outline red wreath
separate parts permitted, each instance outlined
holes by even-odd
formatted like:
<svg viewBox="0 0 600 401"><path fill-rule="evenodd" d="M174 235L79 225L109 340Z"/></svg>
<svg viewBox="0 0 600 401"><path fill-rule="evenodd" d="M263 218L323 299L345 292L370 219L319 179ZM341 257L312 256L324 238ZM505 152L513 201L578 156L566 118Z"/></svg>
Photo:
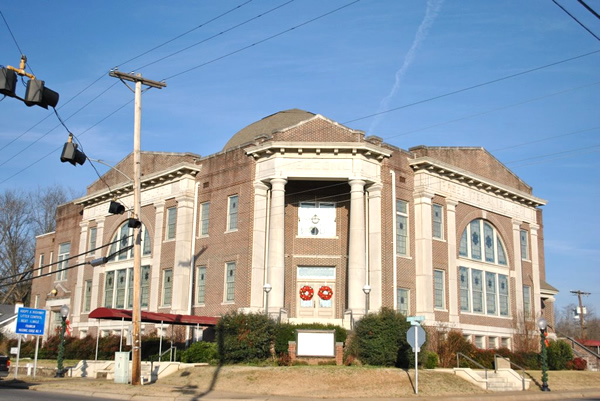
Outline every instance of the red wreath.
<svg viewBox="0 0 600 401"><path fill-rule="evenodd" d="M314 295L314 291L313 288L307 285L304 285L300 290L300 296L302 300L307 301L312 299Z"/></svg>
<svg viewBox="0 0 600 401"><path fill-rule="evenodd" d="M333 294L333 289L332 291L331 287L324 285L326 286L322 286L319 288L318 295L321 299L325 300L329 300L331 299Z"/></svg>

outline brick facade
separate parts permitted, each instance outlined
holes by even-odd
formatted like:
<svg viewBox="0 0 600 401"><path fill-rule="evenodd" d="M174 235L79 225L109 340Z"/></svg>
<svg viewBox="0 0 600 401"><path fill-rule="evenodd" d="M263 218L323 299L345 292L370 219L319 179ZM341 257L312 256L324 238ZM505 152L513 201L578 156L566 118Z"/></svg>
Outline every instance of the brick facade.
<svg viewBox="0 0 600 401"><path fill-rule="evenodd" d="M249 128L267 130L248 142L249 129L243 129L230 140L232 147L206 157L188 153L142 152L142 222L149 235L151 252L142 258L142 266L150 266L148 310L215 317L234 310L264 313L265 297L261 287L267 282L282 282L269 293L269 316L294 322L321 321L344 325L349 328L368 310L398 307L398 288L409 291L409 315L424 313L429 325L451 326L469 335L509 340L515 332L514 321L523 311L523 286L531 287L532 314L552 320L553 289L546 282L543 245L542 200L532 195L532 189L482 148L417 147L404 151L313 113L294 111L292 117L269 116ZM90 229L97 229L97 247L110 243L129 215L108 215L108 202L115 197L129 209L133 205L131 183L113 169L88 187L87 195L57 209L57 231L37 237L36 263L50 264L50 252L56 262L60 243L71 243L70 256L83 254L68 261L69 266L83 264L68 271L67 280L59 283L54 275L33 280L32 297L39 307L55 311L65 302L72 310L71 324L76 334L120 331L121 323L89 319L85 305L86 296L91 297L91 310L105 305L107 273L132 267L132 259L117 260L95 268L85 263L109 253L109 246L87 255ZM508 314L464 312L460 306L459 270L461 266L490 273L489 277L508 277ZM459 254L459 240L469 224L478 218L490 225L503 245L507 262L503 265L470 259ZM408 202L407 255L396 255L397 227L396 200ZM431 238L431 211L434 204L442 207L442 238ZM535 254L523 259L515 248L520 230L525 230ZM443 273L443 308L434 308L434 270ZM172 303L164 304L164 269L172 269ZM176 237L166 238L169 208L176 209ZM284 199L280 218L273 191L277 179L283 185ZM201 235L201 207L209 203L208 235ZM314 299L302 302L298 291L302 285L314 286ZM116 165L124 175L132 175L132 154ZM318 289L326 284L333 288L333 298L323 301L318 296ZM198 267L203 267L204 301L198 302ZM304 229L313 223L332 232L325 236L312 227L309 235ZM362 200L352 199L351 188L362 188ZM238 197L234 214L229 208L229 198ZM301 220L304 209L315 214L311 220ZM499 307L498 288L489 308ZM361 289L367 283L372 289L368 299ZM237 227L229 230L227 221L237 218ZM86 281L92 280L92 292L86 295ZM334 206L333 214L319 209L320 202L324 208ZM228 281L232 291L233 300L227 300ZM353 207L365 210L361 215L352 214ZM294 121L290 126L278 126L279 122ZM235 270L227 276L230 264L235 263ZM154 329L153 325L145 324L146 333Z"/></svg>

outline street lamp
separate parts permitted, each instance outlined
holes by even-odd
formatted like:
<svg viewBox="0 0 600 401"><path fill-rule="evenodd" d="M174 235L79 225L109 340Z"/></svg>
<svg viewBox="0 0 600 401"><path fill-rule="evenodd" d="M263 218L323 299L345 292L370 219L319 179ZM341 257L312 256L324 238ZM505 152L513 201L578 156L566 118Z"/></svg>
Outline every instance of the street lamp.
<svg viewBox="0 0 600 401"><path fill-rule="evenodd" d="M541 391L550 391L548 385L548 381L547 368L548 370L547 361L546 336L547 321L541 316L537 323L540 330L541 356L542 382Z"/></svg>
<svg viewBox="0 0 600 401"><path fill-rule="evenodd" d="M64 344L65 340L64 336L66 329L66 319L69 313L69 309L67 305L63 305L60 309L60 314L62 319L61 324L61 329L59 333L59 339L60 339L58 351L57 364L57 370L56 377L64 377L64 368L63 364L64 352Z"/></svg>
<svg viewBox="0 0 600 401"><path fill-rule="evenodd" d="M369 295L371 291L371 289L370 285L366 284L363 288L363 292L365 293L365 315L369 314L368 313L369 299Z"/></svg>
<svg viewBox="0 0 600 401"><path fill-rule="evenodd" d="M269 283L265 283L263 287L263 291L265 292L265 313L268 317L269 316L268 307L268 299L269 293L272 289L272 287Z"/></svg>

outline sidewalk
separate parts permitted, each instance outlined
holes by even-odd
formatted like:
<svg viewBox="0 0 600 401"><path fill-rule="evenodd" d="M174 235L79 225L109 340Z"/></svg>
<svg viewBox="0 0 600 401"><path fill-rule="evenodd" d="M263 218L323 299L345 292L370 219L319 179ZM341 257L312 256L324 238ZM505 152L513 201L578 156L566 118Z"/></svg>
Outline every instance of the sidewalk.
<svg viewBox="0 0 600 401"><path fill-rule="evenodd" d="M6 380L0 381L0 388L7 387L28 389L32 391L68 394L124 400L149 401L161 401L226 400L293 401L321 400L324 398L294 397L278 395L261 395L219 391L212 391L204 392L194 386L168 386L157 384L141 386L134 386L90 379L72 378L65 379L17 380ZM386 399L403 400L444 401L473 401L477 400L492 401L524 401L570 399L600 399L600 388L594 389L554 391L547 393L534 391L520 392L509 392L448 396L420 396L414 395L410 397L394 398L387 397L383 398L336 398L334 394L329 394L327 399L363 401L380 401Z"/></svg>

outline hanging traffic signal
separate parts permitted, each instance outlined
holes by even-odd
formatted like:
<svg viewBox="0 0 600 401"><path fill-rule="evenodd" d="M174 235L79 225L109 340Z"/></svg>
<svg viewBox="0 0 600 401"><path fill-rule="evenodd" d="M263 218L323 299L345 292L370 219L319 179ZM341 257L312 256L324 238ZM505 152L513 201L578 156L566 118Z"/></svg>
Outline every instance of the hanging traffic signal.
<svg viewBox="0 0 600 401"><path fill-rule="evenodd" d="M30 107L36 105L47 109L49 106L54 108L58 104L59 98L59 94L56 92L46 87L44 81L35 79L30 79L28 82L24 101L26 105Z"/></svg>
<svg viewBox="0 0 600 401"><path fill-rule="evenodd" d="M83 152L79 151L76 144L72 142L72 138L73 137L69 136L69 140L65 143L60 159L61 162L68 162L75 166L78 164L83 165L86 159L86 155Z"/></svg>
<svg viewBox="0 0 600 401"><path fill-rule="evenodd" d="M125 207L121 204L115 201L111 201L109 205L109 213L112 214L123 214L125 211Z"/></svg>
<svg viewBox="0 0 600 401"><path fill-rule="evenodd" d="M16 88L17 76L15 72L4 67L0 69L0 94L11 97L17 97L15 92Z"/></svg>

